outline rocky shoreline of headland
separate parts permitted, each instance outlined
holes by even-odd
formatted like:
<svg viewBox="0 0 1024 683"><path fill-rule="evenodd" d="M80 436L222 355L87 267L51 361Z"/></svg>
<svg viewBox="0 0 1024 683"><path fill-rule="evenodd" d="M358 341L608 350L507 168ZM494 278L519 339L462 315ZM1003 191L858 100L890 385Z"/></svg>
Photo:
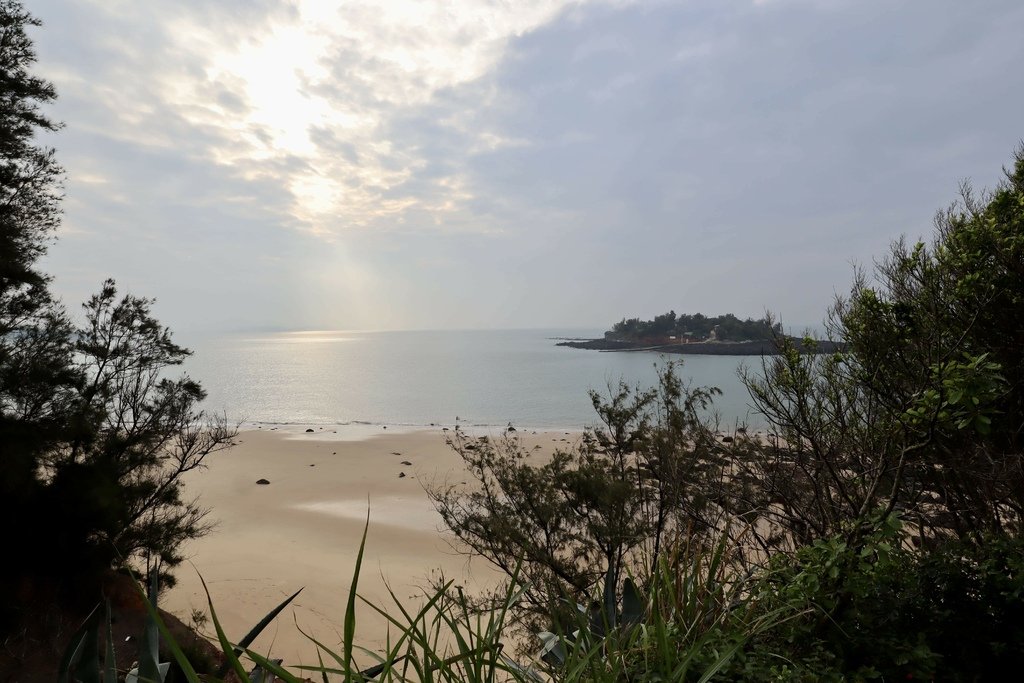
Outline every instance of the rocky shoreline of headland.
<svg viewBox="0 0 1024 683"><path fill-rule="evenodd" d="M693 342L687 343L651 344L645 342L599 338L601 339L567 340L556 343L556 345L579 349L597 350L607 352L629 352L652 351L669 354L715 355L775 355L779 353L776 343L771 340L742 341L738 342L720 341ZM793 338L792 342L801 353L832 353L843 350L845 344L824 340L816 340L808 346L803 339Z"/></svg>

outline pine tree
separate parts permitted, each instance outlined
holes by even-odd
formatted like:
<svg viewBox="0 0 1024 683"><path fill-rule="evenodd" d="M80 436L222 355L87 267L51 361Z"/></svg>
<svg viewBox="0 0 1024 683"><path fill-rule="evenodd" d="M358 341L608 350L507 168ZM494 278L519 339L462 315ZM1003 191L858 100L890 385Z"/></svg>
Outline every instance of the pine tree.
<svg viewBox="0 0 1024 683"><path fill-rule="evenodd" d="M198 407L205 395L199 384L188 377L168 378L167 371L181 364L190 352L172 341L170 331L151 315L152 300L129 295L120 297L112 280L84 305L84 323L78 326L49 292L50 278L37 267L59 224L63 172L52 149L41 144L39 134L60 129L42 110L56 97L53 85L31 74L36 55L26 29L39 23L14 0L0 0L0 519L5 526L5 562L0 563L0 608L17 621L19 605L10 597L31 597L31 586L41 581L77 592L83 600L92 600L97 580L112 567L143 564L164 574L180 560L180 544L207 531L203 508L183 497L181 475L200 467L208 454L231 445L235 432L223 420L209 419Z"/></svg>

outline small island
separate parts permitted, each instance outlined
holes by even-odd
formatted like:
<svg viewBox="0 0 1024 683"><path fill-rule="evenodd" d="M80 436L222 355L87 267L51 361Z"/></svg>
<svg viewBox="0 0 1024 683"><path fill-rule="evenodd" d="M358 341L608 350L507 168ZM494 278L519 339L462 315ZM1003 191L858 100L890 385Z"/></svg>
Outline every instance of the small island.
<svg viewBox="0 0 1024 683"><path fill-rule="evenodd" d="M558 341L557 346L604 351L656 351L660 353L716 355L770 355L778 353L778 341L785 338L781 324L766 318L743 320L730 313L718 316L706 316L700 313L677 315L674 310L649 320L642 320L638 318L622 319L605 332L603 338ZM797 337L787 337L797 349L806 353L831 353L841 350L843 344L826 340L809 340Z"/></svg>

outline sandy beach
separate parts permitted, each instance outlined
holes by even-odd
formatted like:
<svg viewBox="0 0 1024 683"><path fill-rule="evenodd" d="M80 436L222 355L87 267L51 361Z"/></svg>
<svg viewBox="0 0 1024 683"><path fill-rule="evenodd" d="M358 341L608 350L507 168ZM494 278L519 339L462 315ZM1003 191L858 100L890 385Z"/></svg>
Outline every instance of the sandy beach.
<svg viewBox="0 0 1024 683"><path fill-rule="evenodd" d="M208 612L199 573L205 580L229 638L240 639L264 614L293 592L304 587L302 594L256 642L256 650L283 658L289 664L316 664L316 648L299 632L297 625L332 648L341 642L341 625L359 544L369 505L370 523L358 594L380 605L392 606L385 583L410 607L421 605L425 588L440 574L470 589L492 585L501 577L484 562L457 553L424 491L423 484L443 480L464 481L461 459L446 445L442 427L404 431L379 427L322 429L306 434L305 427L269 428L243 430L237 448L209 457L207 470L191 474L186 483L186 496L199 496L218 526L211 534L186 546L188 561L177 570L178 585L166 593L162 605L186 621L193 607ZM382 649L388 635L386 621L364 604L357 611L357 644L372 650ZM554 446L569 446L579 435L572 432L523 433L527 445L540 444L548 453Z"/></svg>

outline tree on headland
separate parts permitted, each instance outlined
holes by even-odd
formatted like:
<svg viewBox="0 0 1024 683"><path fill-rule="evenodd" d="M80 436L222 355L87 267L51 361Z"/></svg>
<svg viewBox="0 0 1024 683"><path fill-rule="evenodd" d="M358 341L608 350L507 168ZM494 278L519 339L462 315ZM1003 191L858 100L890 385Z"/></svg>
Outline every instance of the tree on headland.
<svg viewBox="0 0 1024 683"><path fill-rule="evenodd" d="M719 316L708 317L700 313L677 315L674 310L647 321L637 318L623 319L605 333L605 339L625 341L657 340L662 341L672 336L681 341L703 341L713 338L719 341L752 341L769 340L782 332L781 325L767 318L741 320L731 313Z"/></svg>
<svg viewBox="0 0 1024 683"><path fill-rule="evenodd" d="M170 378L165 375L189 354L151 314L151 300L130 295L119 297L111 280L84 305L84 320L79 325L49 293L50 278L37 267L59 223L62 172L51 149L39 144L38 133L60 128L42 110L56 96L52 85L30 73L36 57L25 28L39 24L17 1L0 0L0 517L5 523L6 560L0 572L4 609L19 609L12 596L31 597L34 582L79 590L82 601L95 599L88 589L110 568L143 563L163 573L180 561L179 544L207 531L202 508L182 498L181 475L200 466L208 454L231 445L234 433L222 420L211 420L197 408L204 395L200 386L188 377Z"/></svg>

